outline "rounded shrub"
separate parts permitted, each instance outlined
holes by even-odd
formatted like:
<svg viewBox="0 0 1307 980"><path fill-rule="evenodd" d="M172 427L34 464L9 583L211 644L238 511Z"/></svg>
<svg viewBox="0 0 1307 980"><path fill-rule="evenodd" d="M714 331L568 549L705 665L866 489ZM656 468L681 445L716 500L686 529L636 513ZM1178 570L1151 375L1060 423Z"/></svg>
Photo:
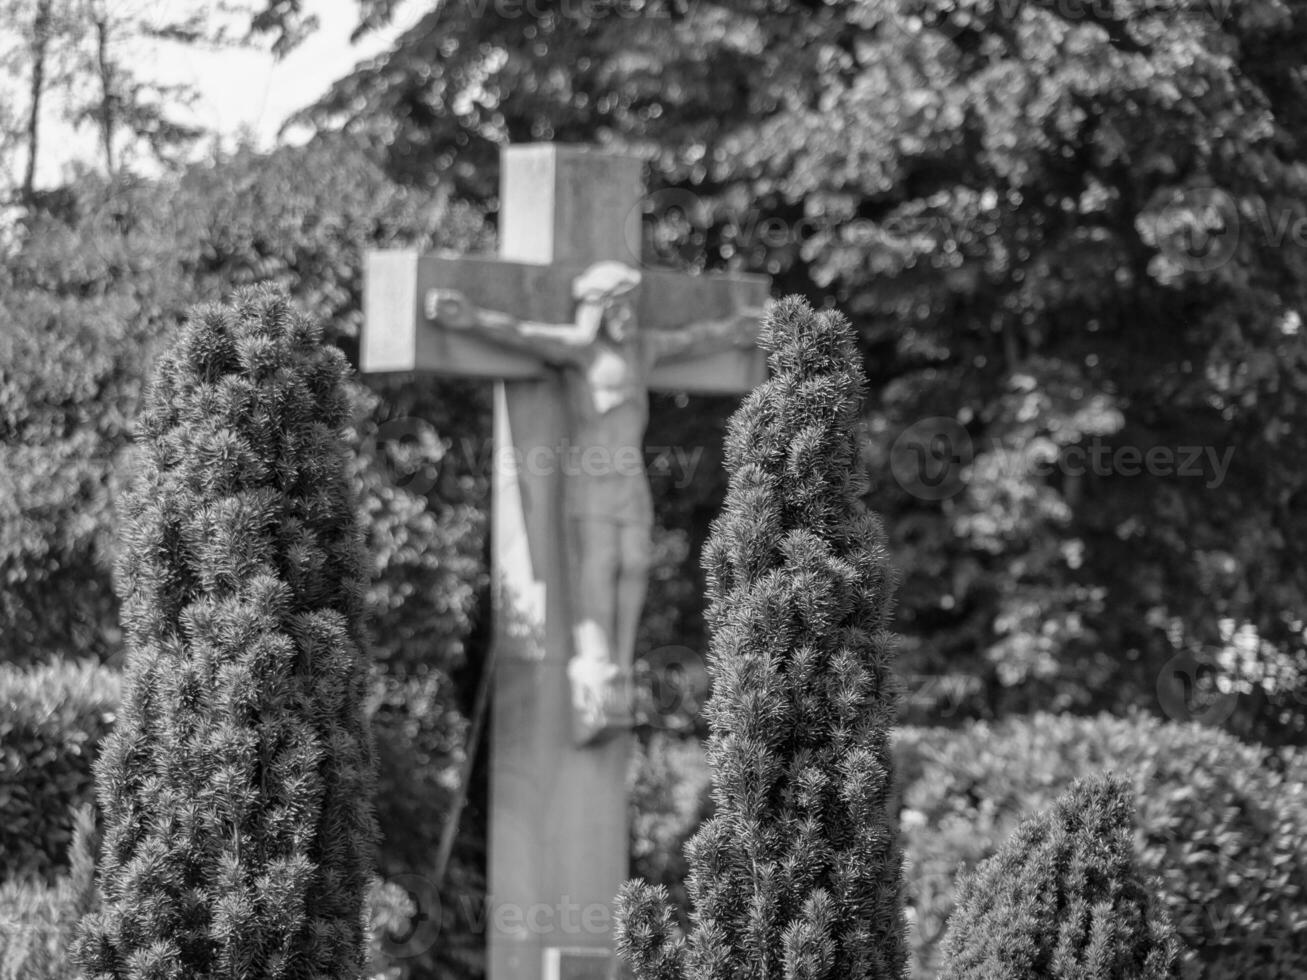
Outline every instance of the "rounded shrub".
<svg viewBox="0 0 1307 980"><path fill-rule="evenodd" d="M69 937L66 919L69 906L67 879L61 879L52 884L35 878L0 881L0 980L66 980L73 976L65 952Z"/></svg>
<svg viewBox="0 0 1307 980"><path fill-rule="evenodd" d="M1164 722L1145 715L1123 718L1041 714L955 729L903 728L895 732L902 801L901 818L916 978L938 976L941 943L955 902L956 873L993 855L1024 817L1048 806L1082 774L1113 769L1129 782L1137 805L1137 850L1141 872L1157 882L1160 898L1182 944L1181 973L1188 980L1226 980L1254 976L1262 980L1294 980L1307 975L1307 758L1299 751L1266 749L1201 725Z"/></svg>
<svg viewBox="0 0 1307 980"><path fill-rule="evenodd" d="M28 876L0 881L0 980L72 980L80 976L70 958L69 953L80 919L94 908L96 899L93 857L97 837L93 807L88 803L77 808L70 816L74 828L68 873L50 881Z"/></svg>
<svg viewBox="0 0 1307 980"><path fill-rule="evenodd" d="M99 742L111 729L119 704L120 680L118 672L92 664L56 661L28 667L0 664L0 881L37 876L51 883L68 865L68 849L73 837L72 811L94 799L93 757Z"/></svg>
<svg viewBox="0 0 1307 980"><path fill-rule="evenodd" d="M1176 977L1177 944L1169 921L1150 885L1139 872L1133 845L1133 804L1127 783L1116 776L1098 776L1077 782L1047 809L1025 820L999 850L958 883L958 906L952 915L940 980L1079 980L1090 977L1106 980L1171 980Z"/></svg>

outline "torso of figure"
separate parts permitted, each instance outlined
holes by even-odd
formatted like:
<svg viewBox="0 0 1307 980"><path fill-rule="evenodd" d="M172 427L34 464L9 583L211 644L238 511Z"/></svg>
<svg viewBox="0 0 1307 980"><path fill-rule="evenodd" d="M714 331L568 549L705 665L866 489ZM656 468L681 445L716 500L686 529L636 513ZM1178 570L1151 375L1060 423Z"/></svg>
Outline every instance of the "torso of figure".
<svg viewBox="0 0 1307 980"><path fill-rule="evenodd" d="M579 463L568 481L567 508L570 515L629 523L651 521L651 500L644 464L643 440L648 421L648 356L638 336L617 344L603 335L588 346L580 362L564 370L571 427L571 438Z"/></svg>

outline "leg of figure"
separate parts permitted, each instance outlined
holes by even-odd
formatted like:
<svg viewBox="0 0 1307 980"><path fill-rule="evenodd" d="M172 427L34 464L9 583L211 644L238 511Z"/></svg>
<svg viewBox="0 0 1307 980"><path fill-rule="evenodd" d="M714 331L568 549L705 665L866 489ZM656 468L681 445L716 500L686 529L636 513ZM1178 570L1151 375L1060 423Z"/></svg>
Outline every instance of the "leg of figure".
<svg viewBox="0 0 1307 980"><path fill-rule="evenodd" d="M648 576L652 558L651 527L642 523L634 523L621 526L620 561L617 594L617 612L614 659L623 669L629 671L633 667L635 643L648 588Z"/></svg>
<svg viewBox="0 0 1307 980"><path fill-rule="evenodd" d="M608 521L579 519L572 526L574 546L572 579L573 623L573 657L567 666L573 701L574 737L578 745L590 744L608 730L611 693L619 668L614 656L614 637L616 625L619 565L618 527Z"/></svg>

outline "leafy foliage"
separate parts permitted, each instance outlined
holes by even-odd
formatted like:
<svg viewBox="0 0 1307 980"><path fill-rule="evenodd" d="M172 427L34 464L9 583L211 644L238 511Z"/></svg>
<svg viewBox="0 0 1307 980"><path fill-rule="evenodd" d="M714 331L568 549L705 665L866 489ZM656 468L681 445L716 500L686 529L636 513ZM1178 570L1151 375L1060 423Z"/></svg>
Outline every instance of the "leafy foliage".
<svg viewBox="0 0 1307 980"><path fill-rule="evenodd" d="M245 148L157 184L125 177L108 183L90 173L28 215L0 264L0 311L9 327L0 334L0 597L0 650L6 660L37 661L58 655L110 659L122 650L110 573L118 541L114 494L127 468L131 421L138 413L146 366L194 302L218 300L232 286L266 281L285 289L347 354L355 353L361 312L363 250L395 245L473 249L485 243L486 233L477 210L392 184L357 140L329 139L263 156ZM393 383L377 385L381 397L357 388L363 487L360 496L380 565L370 601L387 612L386 655L415 659L433 634L433 616L449 639L440 659L444 670L456 666L479 578L467 563L480 561L483 519L475 503L486 490L482 453L449 452L441 440L460 430L474 447L487 399L465 384L412 393ZM402 447L386 428L400 418L425 427L428 445ZM429 466L439 478L409 483L400 478ZM421 458L398 461L395 455L419 448ZM434 591L427 588L442 567L449 570Z"/></svg>
<svg viewBox="0 0 1307 980"><path fill-rule="evenodd" d="M0 980L69 980L77 975L69 953L80 919L96 906L93 857L97 842L93 807L86 803L73 813L74 834L70 872L51 883L38 878L22 877L0 879Z"/></svg>
<svg viewBox="0 0 1307 980"><path fill-rule="evenodd" d="M1307 7L1285 1L1053 4L1030 0L936 0L771 4L750 0L558 3L438 5L384 54L344 79L305 117L325 129L368 133L387 146L390 169L418 186L438 178L477 202L493 199L499 145L533 140L600 141L645 154L653 177L646 258L696 267L735 265L776 274L779 290L839 304L854 319L877 398L868 408L874 507L886 516L904 578L900 604L905 673L948 679L948 702L970 717L1049 708L1085 711L1154 705L1157 676L1177 655L1212 665L1245 694L1229 726L1256 739L1307 739L1299 705L1307 673L1307 568L1290 543L1303 537L1304 456L1307 254L1302 234L1307 185L1307 84L1295 55L1307 42ZM944 497L919 494L921 468L953 479ZM384 22L397 6L392 0L362 0L362 23ZM921 692L913 718L936 718L943 699Z"/></svg>
<svg viewBox="0 0 1307 980"><path fill-rule="evenodd" d="M69 907L67 878L53 884L38 880L7 879L0 882L0 980L65 980L74 975L66 951L76 921L66 922Z"/></svg>
<svg viewBox="0 0 1307 980"><path fill-rule="evenodd" d="M73 828L68 816L78 807L90 802L93 795L92 759L97 745L112 726L119 705L119 677L116 673L85 664L59 662L24 669L0 663L0 881L37 875L49 883L57 871L66 870Z"/></svg>
<svg viewBox="0 0 1307 980"><path fill-rule="evenodd" d="M889 810L893 767L888 752L888 732L897 699L891 669L894 640L886 628L893 580L878 519L864 512L856 499L857 413L864 387L848 322L833 312L815 313L801 300L789 299L770 310L764 335L773 376L750 395L732 420L727 442L728 497L707 549L712 644L708 663L715 687L706 709L711 731L708 752L717 811L687 846L692 925L688 939L676 935L665 889L630 881L620 893L616 944L639 978L759 976L889 978L902 976L905 956L896 829Z"/></svg>
<svg viewBox="0 0 1307 980"><path fill-rule="evenodd" d="M977 980L999 976L1016 980L1066 980L1087 976L1129 980L1160 980L1177 976L1177 946L1171 925L1148 883L1139 872L1133 848L1133 804L1127 783L1118 777L1100 776L1078 781L1047 810L1025 820L1008 841L959 884L958 906L952 917L941 980Z"/></svg>
<svg viewBox="0 0 1307 980"><path fill-rule="evenodd" d="M120 646L110 579L115 525L113 498L145 379L141 367L151 359L157 339L179 321L183 291L177 241L155 233L163 228L153 190L128 183L111 187L89 176L65 200L30 214L0 268L0 315L7 326L0 333L0 582L0 647L7 661L32 662L58 655L109 658Z"/></svg>
<svg viewBox="0 0 1307 980"><path fill-rule="evenodd" d="M698 739L677 738L658 733L636 747L632 755L629 784L630 861L634 876L666 888L681 927L688 926L690 902L684 885L691 869L685 857L686 845L712 810L712 779Z"/></svg>
<svg viewBox="0 0 1307 980"><path fill-rule="evenodd" d="M248 146L189 168L179 179L177 191L185 207L172 219L175 234L195 247L192 271L201 299L217 299L223 289L266 282L284 289L306 313L322 323L326 337L357 364L357 338L361 326L364 253L369 248L411 247L424 250L451 249L470 251L489 248L493 242L479 207L450 201L448 192L404 187L387 178L374 152L357 138L329 136L302 147L283 147L265 155Z"/></svg>
<svg viewBox="0 0 1307 980"><path fill-rule="evenodd" d="M123 509L128 525L118 571L129 653L122 714L95 767L105 828L99 875L102 909L85 919L77 957L95 980L136 980L251 971L270 977L352 976L362 965L364 895L372 868L376 831L372 808L374 752L363 712L368 674L361 656L364 576L362 544L341 435L348 418L344 357L275 291L244 291L232 305L198 309L158 366L139 426L143 449L139 479Z"/></svg>

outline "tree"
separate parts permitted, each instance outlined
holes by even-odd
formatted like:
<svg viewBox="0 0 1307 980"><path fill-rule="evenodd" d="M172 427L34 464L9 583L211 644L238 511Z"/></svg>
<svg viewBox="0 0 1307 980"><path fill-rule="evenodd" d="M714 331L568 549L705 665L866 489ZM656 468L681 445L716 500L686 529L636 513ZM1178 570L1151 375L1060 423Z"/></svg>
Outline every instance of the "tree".
<svg viewBox="0 0 1307 980"><path fill-rule="evenodd" d="M141 0L0 0L0 19L8 28L0 41L0 87L7 95L0 113L0 151L16 180L15 203L26 207L38 203L42 191L37 186L41 162L50 163L48 127L58 120L78 128L91 125L102 173L112 177L125 173L143 156L176 168L206 131L186 117L198 94L192 84L165 81L152 66L158 51L169 47L218 48L254 42L258 17L254 11L224 5L212 10L190 5L182 12Z"/></svg>
<svg viewBox="0 0 1307 980"><path fill-rule="evenodd" d="M72 7L70 0L5 0L0 5L0 14L11 27L0 49L0 70L10 77L10 84L26 98L8 100L12 105L4 115L0 115L0 145L7 156L21 149L25 150L21 164L15 172L21 171L17 189L17 200L25 204L34 198L37 167L42 138L43 107L51 90L61 86L68 38L71 31Z"/></svg>
<svg viewBox="0 0 1307 980"><path fill-rule="evenodd" d="M90 122L95 126L105 171L112 176L119 171L125 150L129 151L142 143L158 161L178 163L177 152L187 150L204 133L201 129L180 119L174 109L187 107L194 99L194 90L188 85L165 84L140 76L129 49L142 41L178 41L193 45L209 39L204 17L197 12L181 22L125 11L121 4L111 5L105 0L80 0L78 13L88 40L82 45L82 71L94 79L93 94L73 103L72 120L76 123Z"/></svg>
<svg viewBox="0 0 1307 980"><path fill-rule="evenodd" d="M1106 980L1166 980L1179 977L1178 948L1167 913L1139 869L1133 846L1134 803L1127 781L1108 774L1077 781L1052 807L1024 821L1005 844L960 884L958 905L950 920L941 980L1070 980L1089 976Z"/></svg>
<svg viewBox="0 0 1307 980"><path fill-rule="evenodd" d="M945 695L914 698L920 716L994 714L1052 706L1086 711L1157 705L1158 676L1175 657L1222 673L1241 696L1228 724L1245 736L1301 742L1307 655L1300 612L1307 603L1307 567L1290 542L1302 537L1307 476L1289 462L1304 454L1307 276L1303 200L1307 199L1307 84L1295 55L1307 42L1307 9L1280 1L1056 4L1022 0L761 3L756 0L537 3L440 4L404 33L391 51L345 77L304 117L323 128L376 133L395 174L419 184L438 175L478 201L493 198L499 144L540 139L599 141L647 154L653 172L647 255L677 264L772 271L781 290L841 304L855 323L876 397L868 407L871 458L881 474L871 503L888 517L904 577L900 609L905 669L953 682ZM918 480L921 457L950 479L938 494ZM394 0L363 0L364 26L389 16ZM686 442L710 443L712 417Z"/></svg>
<svg viewBox="0 0 1307 980"><path fill-rule="evenodd" d="M122 713L96 764L98 794L105 827L98 878L103 908L85 918L76 955L94 980L251 975L292 978L358 976L363 949L363 903L375 851L373 746L363 713L368 676L362 650L365 571L361 537L341 434L349 413L344 355L322 342L322 331L271 290L249 290L229 305L197 309L157 367L139 427L142 450L138 480L124 508L126 546L116 571L129 652Z"/></svg>
<svg viewBox="0 0 1307 980"><path fill-rule="evenodd" d="M617 946L641 980L774 976L789 980L854 977L884 980L903 976L905 961L901 859L890 801L893 771L888 740L898 696L892 670L894 638L888 629L893 583L882 525L859 502L858 411L864 388L851 327L837 312L818 313L793 297L771 309L764 334L773 376L750 395L732 419L727 441L728 495L704 556L709 585L713 693L706 709L711 731L708 752L716 811L687 846L694 922L687 940L676 935L665 889L632 882L619 895Z"/></svg>

